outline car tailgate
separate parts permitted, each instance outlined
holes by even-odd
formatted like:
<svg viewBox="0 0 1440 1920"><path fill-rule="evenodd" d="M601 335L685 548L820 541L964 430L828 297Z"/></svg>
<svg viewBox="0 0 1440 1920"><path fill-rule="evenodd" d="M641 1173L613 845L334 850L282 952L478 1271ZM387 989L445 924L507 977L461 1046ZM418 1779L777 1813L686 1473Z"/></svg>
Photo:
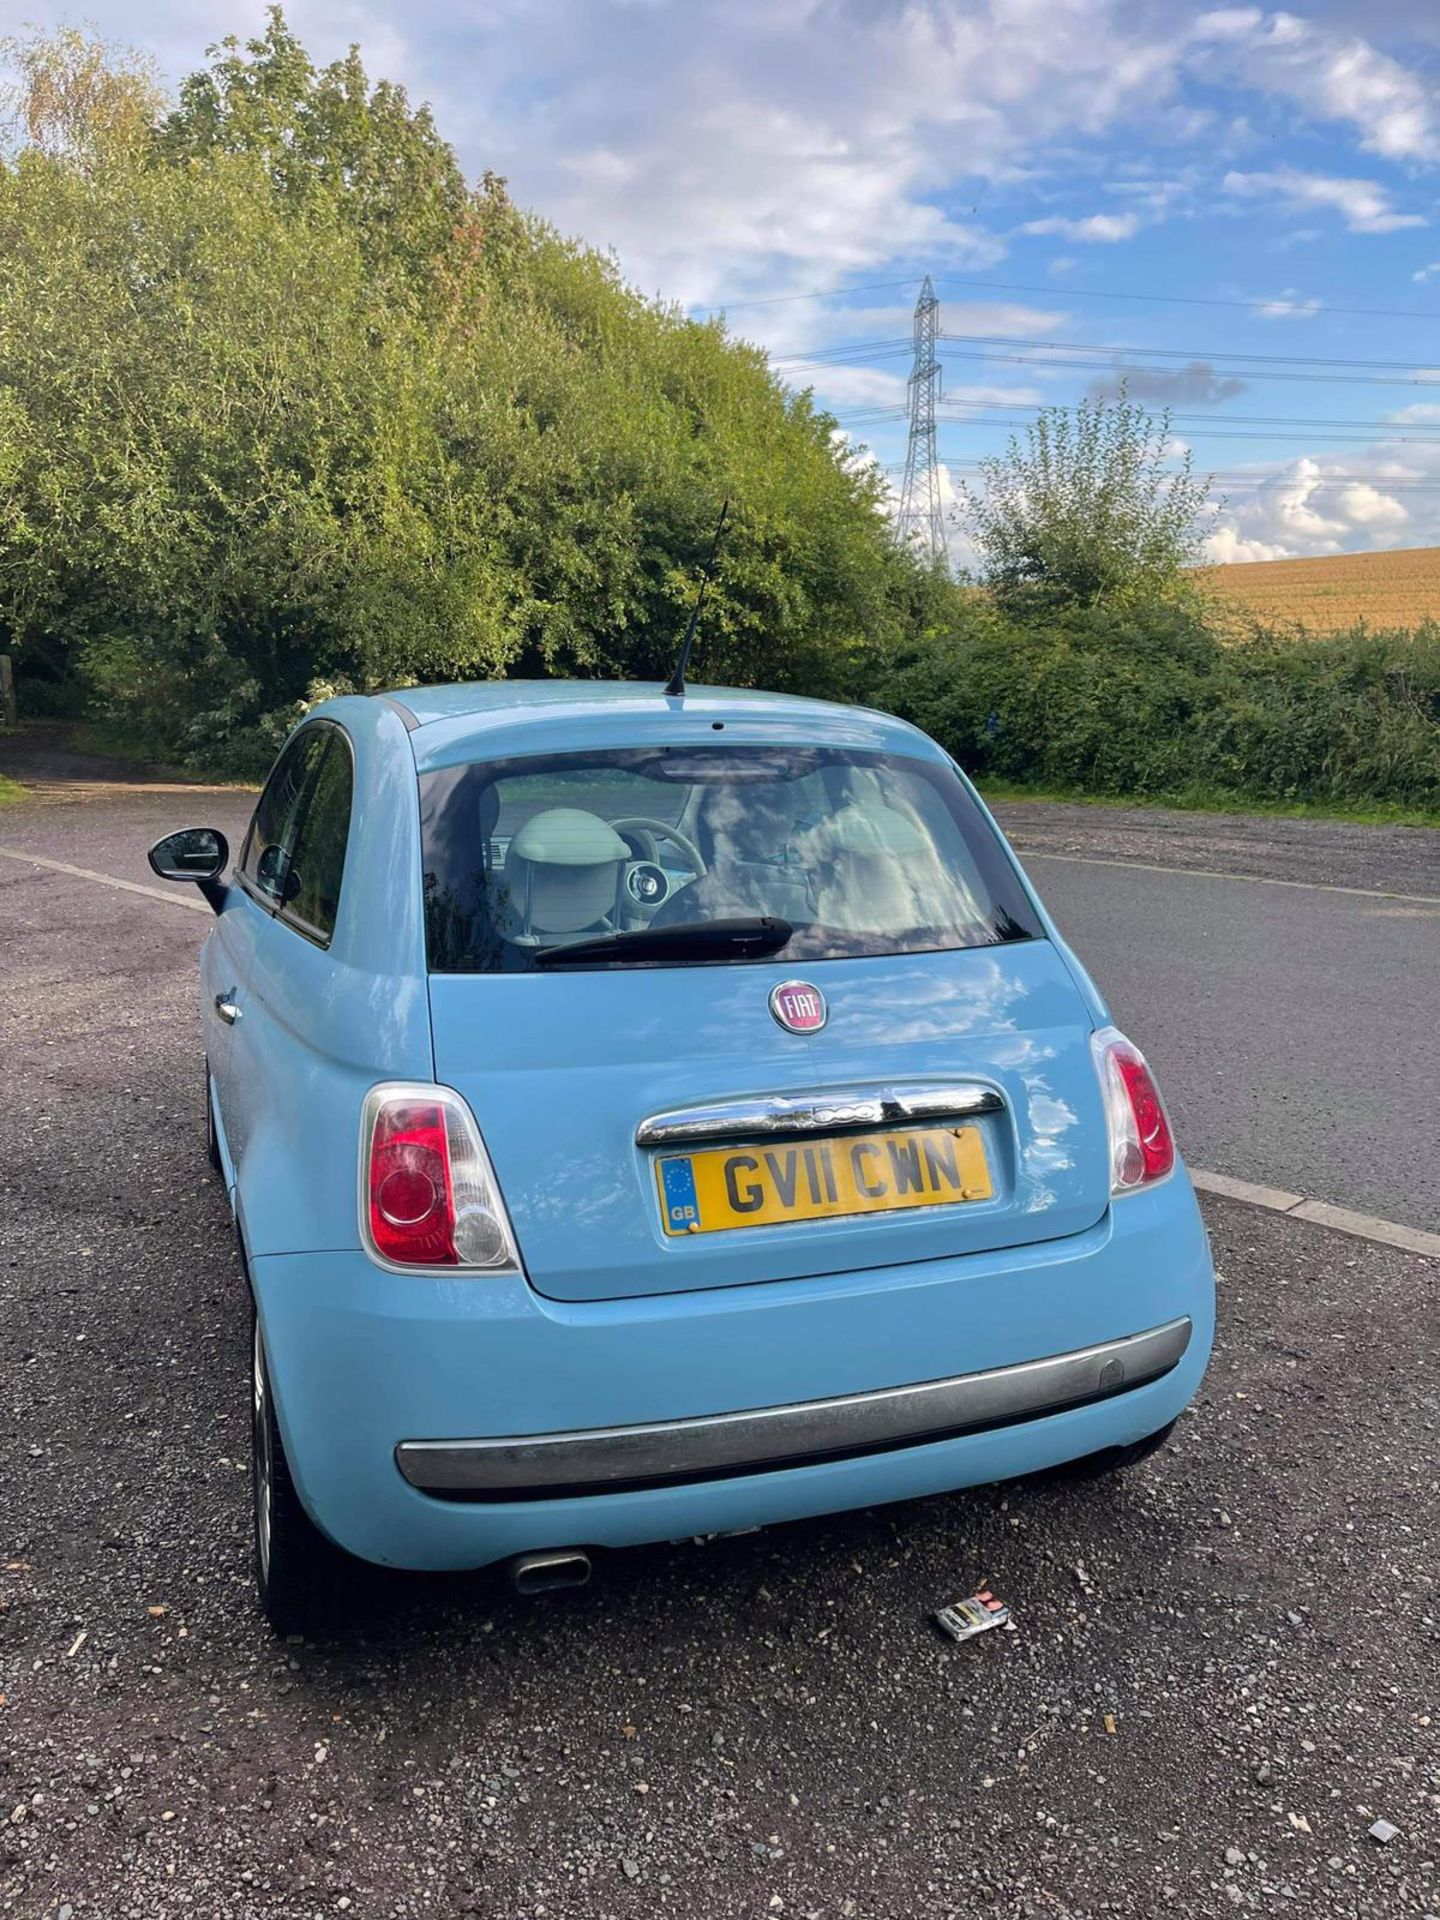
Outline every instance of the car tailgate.
<svg viewBox="0 0 1440 1920"><path fill-rule="evenodd" d="M828 1021L818 1032L784 1032L769 1011L769 992L795 971L774 963L491 975L433 975L430 981L437 1078L468 1098L489 1148L532 1285L546 1296L576 1302L797 1278L1022 1245L1079 1232L1101 1218L1110 1199L1105 1124L1089 1047L1090 1021L1078 990L1054 946L1043 939L958 951L826 961L808 972L828 1000ZM988 1109L963 1123L981 1129L992 1191L984 1199L676 1235L664 1230L655 1149L637 1139L648 1119L699 1104L958 1082L989 1094Z"/></svg>

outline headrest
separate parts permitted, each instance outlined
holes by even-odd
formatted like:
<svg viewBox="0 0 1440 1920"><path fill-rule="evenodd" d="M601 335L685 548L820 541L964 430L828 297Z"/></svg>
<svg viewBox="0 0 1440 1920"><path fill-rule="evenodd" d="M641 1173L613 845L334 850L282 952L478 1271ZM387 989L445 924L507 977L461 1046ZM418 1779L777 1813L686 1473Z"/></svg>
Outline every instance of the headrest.
<svg viewBox="0 0 1440 1920"><path fill-rule="evenodd" d="M521 826L510 843L510 854L535 863L555 866L586 867L628 860L632 856L625 842L602 818L587 811L571 808L552 808L534 815Z"/></svg>

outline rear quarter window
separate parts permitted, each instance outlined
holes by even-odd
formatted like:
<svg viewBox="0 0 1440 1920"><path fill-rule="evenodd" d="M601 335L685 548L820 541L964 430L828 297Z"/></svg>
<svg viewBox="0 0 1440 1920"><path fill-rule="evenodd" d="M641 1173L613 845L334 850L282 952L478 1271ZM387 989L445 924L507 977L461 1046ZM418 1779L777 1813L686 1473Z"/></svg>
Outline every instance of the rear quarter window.
<svg viewBox="0 0 1440 1920"><path fill-rule="evenodd" d="M320 727L311 725L285 746L266 781L246 836L238 869L250 893L273 910L283 899L306 795L326 745L326 735Z"/></svg>
<svg viewBox="0 0 1440 1920"><path fill-rule="evenodd" d="M327 728L327 745L303 811L291 864L290 897L282 916L327 944L334 930L339 905L352 805L353 771L349 743L336 727Z"/></svg>

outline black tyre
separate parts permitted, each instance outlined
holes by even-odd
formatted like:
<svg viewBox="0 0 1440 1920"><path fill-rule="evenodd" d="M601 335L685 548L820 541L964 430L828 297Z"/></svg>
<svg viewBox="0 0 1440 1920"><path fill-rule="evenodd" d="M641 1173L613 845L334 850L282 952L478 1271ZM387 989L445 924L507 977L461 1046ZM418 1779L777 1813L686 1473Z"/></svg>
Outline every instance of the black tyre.
<svg viewBox="0 0 1440 1920"><path fill-rule="evenodd" d="M1172 1420L1156 1432L1128 1445L1107 1448L1056 1468L1055 1475L1074 1481L1089 1481L1132 1467L1143 1461L1165 1444L1173 1432L1176 1422Z"/></svg>
<svg viewBox="0 0 1440 1920"><path fill-rule="evenodd" d="M219 1175L223 1173L218 1137L214 1120L213 1097L213 1083L206 1059L204 1087L205 1109L206 1153L211 1166Z"/></svg>
<svg viewBox="0 0 1440 1920"><path fill-rule="evenodd" d="M273 1407L261 1328L252 1306L252 1483L254 1510L254 1569L260 1607L273 1628L280 1634L301 1634L336 1620L344 1568L355 1565L320 1532L304 1510L291 1477Z"/></svg>

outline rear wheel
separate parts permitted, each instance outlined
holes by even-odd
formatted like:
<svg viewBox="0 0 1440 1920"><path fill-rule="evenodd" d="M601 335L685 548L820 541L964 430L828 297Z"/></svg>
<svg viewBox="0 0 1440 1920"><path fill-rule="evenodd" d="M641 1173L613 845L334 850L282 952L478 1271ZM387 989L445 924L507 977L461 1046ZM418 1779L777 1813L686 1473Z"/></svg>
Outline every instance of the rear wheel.
<svg viewBox="0 0 1440 1920"><path fill-rule="evenodd" d="M301 1504L289 1470L274 1409L260 1323L252 1308L252 1480L254 1515L254 1570L260 1606L274 1629L281 1634L302 1633L331 1621L336 1613L345 1556L316 1528Z"/></svg>

